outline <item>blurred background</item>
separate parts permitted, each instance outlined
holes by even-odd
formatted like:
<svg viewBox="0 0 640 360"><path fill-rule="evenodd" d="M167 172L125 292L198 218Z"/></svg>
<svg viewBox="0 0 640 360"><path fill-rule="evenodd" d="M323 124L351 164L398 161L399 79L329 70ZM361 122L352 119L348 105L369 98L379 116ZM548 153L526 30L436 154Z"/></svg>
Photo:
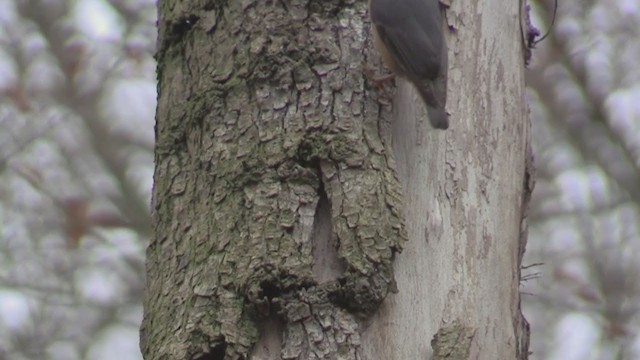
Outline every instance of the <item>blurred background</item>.
<svg viewBox="0 0 640 360"><path fill-rule="evenodd" d="M529 240L524 263L522 292L525 315L531 324L533 359L573 360L640 359L640 212L640 2L636 0L559 0L557 6L557 13L551 34L535 48L527 77L529 101L532 118L533 142L537 180L531 203ZM555 3L545 0L532 3L534 24L544 32L551 24Z"/></svg>
<svg viewBox="0 0 640 360"><path fill-rule="evenodd" d="M62 360L141 359L138 348L138 328L141 320L145 246L151 234L149 208L153 169L153 131L156 97L154 52L156 9L154 0L2 0L0 10L0 359L43 359ZM530 211L530 233L522 280L523 308L532 328L531 359L640 359L640 213L640 3L636 0L561 0L551 34L535 48L527 76L537 180ZM533 23L544 33L551 24L555 4L546 0L531 3Z"/></svg>
<svg viewBox="0 0 640 360"><path fill-rule="evenodd" d="M0 359L119 360L141 359L138 343L138 330L142 317L142 298L144 282L144 251L151 233L149 209L153 170L154 117L156 98L154 49L156 36L156 9L154 0L0 0Z"/></svg>

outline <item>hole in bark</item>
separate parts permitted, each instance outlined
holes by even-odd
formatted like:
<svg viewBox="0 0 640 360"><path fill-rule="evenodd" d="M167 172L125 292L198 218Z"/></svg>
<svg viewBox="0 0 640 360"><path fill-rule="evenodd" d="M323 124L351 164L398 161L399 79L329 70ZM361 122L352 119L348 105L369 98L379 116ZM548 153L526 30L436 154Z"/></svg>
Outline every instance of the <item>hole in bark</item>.
<svg viewBox="0 0 640 360"><path fill-rule="evenodd" d="M338 247L333 236L330 203L323 187L319 191L320 196L316 210L312 236L313 271L314 279L319 283L323 283L333 281L339 278L345 272L345 265L338 255Z"/></svg>
<svg viewBox="0 0 640 360"><path fill-rule="evenodd" d="M194 358L193 360L224 360L224 358L226 347L226 343L227 342L223 341L220 343L218 343L213 346L208 353L206 353Z"/></svg>
<svg viewBox="0 0 640 360"><path fill-rule="evenodd" d="M265 281L261 283L261 287L262 291L261 295L265 297L270 300L278 296L281 292L280 288L275 284L269 281Z"/></svg>
<svg viewBox="0 0 640 360"><path fill-rule="evenodd" d="M181 18L177 21L171 24L172 26L171 31L177 36L181 36L188 31L198 22L199 18L198 16L191 14L192 15L185 16Z"/></svg>

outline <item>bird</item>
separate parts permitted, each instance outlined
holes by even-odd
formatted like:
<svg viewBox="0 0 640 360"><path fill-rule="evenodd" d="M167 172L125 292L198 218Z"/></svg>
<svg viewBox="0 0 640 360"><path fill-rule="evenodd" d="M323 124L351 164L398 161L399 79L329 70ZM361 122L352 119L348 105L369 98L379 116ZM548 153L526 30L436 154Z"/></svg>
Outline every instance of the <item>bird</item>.
<svg viewBox="0 0 640 360"><path fill-rule="evenodd" d="M447 90L447 70L448 66L447 49L442 27L442 15L438 0L369 0L369 9L374 45L385 63L395 75L406 79L412 83L427 107L427 112L430 122L434 128L443 130L449 128L449 121L448 114L445 110Z"/></svg>

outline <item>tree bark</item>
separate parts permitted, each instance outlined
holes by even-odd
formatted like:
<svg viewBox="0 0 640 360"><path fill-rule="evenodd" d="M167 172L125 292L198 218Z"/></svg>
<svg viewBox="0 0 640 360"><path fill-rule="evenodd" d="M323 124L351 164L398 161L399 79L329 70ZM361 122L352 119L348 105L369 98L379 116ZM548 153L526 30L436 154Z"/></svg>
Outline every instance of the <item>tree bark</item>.
<svg viewBox="0 0 640 360"><path fill-rule="evenodd" d="M380 106L365 80L363 66L370 55L366 5L358 1L308 1L189 2L161 1L158 64L159 93L154 204L155 237L148 248L147 287L141 345L147 359L249 358L251 351L289 359L335 358L356 359L360 352L359 319L369 316L395 286L391 263L406 237L400 214L401 194L392 161L388 127L381 119L388 119L389 108Z"/></svg>
<svg viewBox="0 0 640 360"><path fill-rule="evenodd" d="M385 302L363 335L364 358L371 359L450 359L523 359L528 358L529 328L520 310L519 280L521 264L527 237L526 213L534 182L530 137L530 125L525 97L524 66L524 49L521 41L518 2L495 1L453 2L447 13L448 28L455 30L448 33L449 55L448 109L451 113L451 129L445 133L430 130L411 88L406 84L401 85L394 104L393 142L405 199L404 206L409 238L405 249L394 264L399 292Z"/></svg>
<svg viewBox="0 0 640 360"><path fill-rule="evenodd" d="M422 105L418 103L412 89L401 83L392 112L386 96L366 81L364 68L379 63L372 49L365 1L186 1L168 0L159 2L157 145L153 211L155 235L147 251L147 284L141 346L145 359L420 359L429 356L432 336L436 358L446 351L464 358L526 358L518 290L526 201L528 132L517 6L483 2L485 9L455 9L449 14L482 14L453 24L459 31L450 36L449 104L453 130L437 133L428 128ZM410 248L397 261L399 294L386 297L396 289L392 262L406 240L404 214L409 224ZM401 195L390 140L392 128L405 195Z"/></svg>

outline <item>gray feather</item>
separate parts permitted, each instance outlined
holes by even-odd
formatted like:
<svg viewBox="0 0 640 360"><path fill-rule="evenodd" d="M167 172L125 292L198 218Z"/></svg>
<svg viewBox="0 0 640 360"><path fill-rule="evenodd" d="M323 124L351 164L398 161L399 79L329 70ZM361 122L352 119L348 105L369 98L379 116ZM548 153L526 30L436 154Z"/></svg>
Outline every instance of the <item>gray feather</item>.
<svg viewBox="0 0 640 360"><path fill-rule="evenodd" d="M445 110L447 78L447 50L442 32L442 16L438 0L370 0L370 15L380 39L402 73L397 75L405 77L413 83L426 105L429 118L433 127L440 129L447 129L449 125L448 115Z"/></svg>
<svg viewBox="0 0 640 360"><path fill-rule="evenodd" d="M442 21L438 0L374 0L371 4L371 17L383 42L409 78L413 77L434 79L442 67L440 55L443 49L442 29L441 25Z"/></svg>

